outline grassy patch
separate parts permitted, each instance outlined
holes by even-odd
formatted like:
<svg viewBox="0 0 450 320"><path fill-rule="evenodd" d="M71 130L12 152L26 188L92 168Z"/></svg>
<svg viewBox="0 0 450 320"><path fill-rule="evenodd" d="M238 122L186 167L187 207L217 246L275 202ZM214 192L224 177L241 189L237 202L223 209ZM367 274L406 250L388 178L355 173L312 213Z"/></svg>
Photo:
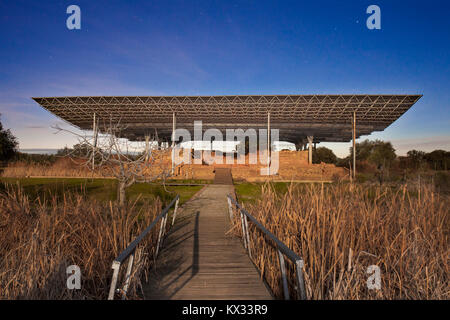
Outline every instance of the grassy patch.
<svg viewBox="0 0 450 320"><path fill-rule="evenodd" d="M267 183L258 183L242 182L244 183L235 184L235 188L238 198L240 202L244 202L255 203L261 197L262 187ZM284 194L288 189L290 182L274 182L267 186L272 188L278 194ZM302 183L293 183L296 185L305 185Z"/></svg>
<svg viewBox="0 0 450 320"><path fill-rule="evenodd" d="M42 202L55 196L60 200L68 193L72 193L84 195L90 198L94 198L100 201L116 201L117 181L113 179L95 179L73 178L0 178L0 189L4 189L6 184L19 184L30 198L39 198ZM141 183L137 183L127 189L127 196L129 200L134 201L139 197L138 204L142 204L147 200L152 200L159 197L164 205L170 202L176 194L180 194L180 204L184 203L203 187L201 186L164 186L156 184Z"/></svg>
<svg viewBox="0 0 450 320"><path fill-rule="evenodd" d="M159 197L164 204L169 203L175 196L177 193L180 197L180 205L184 203L188 200L198 191L203 187L201 186L167 186L165 187L161 185L141 183L137 183L127 189L127 196L130 200L134 200L140 195L140 199L144 200L148 199L149 200L154 198Z"/></svg>
<svg viewBox="0 0 450 320"><path fill-rule="evenodd" d="M262 184L258 183L238 183L240 184L235 184L235 190L238 197L239 201L252 202L252 203L256 201L260 195L261 189Z"/></svg>

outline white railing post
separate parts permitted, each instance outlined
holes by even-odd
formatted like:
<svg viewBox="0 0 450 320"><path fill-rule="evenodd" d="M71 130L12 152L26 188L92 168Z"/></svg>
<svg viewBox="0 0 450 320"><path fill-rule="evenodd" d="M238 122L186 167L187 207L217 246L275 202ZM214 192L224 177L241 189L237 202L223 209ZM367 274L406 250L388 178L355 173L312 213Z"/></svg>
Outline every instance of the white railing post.
<svg viewBox="0 0 450 320"><path fill-rule="evenodd" d="M227 197L229 211L230 221L234 220L233 219L233 213L232 204L230 198Z"/></svg>
<svg viewBox="0 0 450 320"><path fill-rule="evenodd" d="M174 214L172 222L172 226L173 226L176 218L178 206L179 201L179 197L176 201L174 210Z"/></svg>
<svg viewBox="0 0 450 320"><path fill-rule="evenodd" d="M242 237L244 244L244 248L247 249L246 237L244 221L243 215L244 216L242 212L240 213L241 223L242 233Z"/></svg>
<svg viewBox="0 0 450 320"><path fill-rule="evenodd" d="M303 267L304 265L303 260L296 260L295 262L296 266L297 278L297 283L299 296L301 300L305 300L307 299L304 281L303 272Z"/></svg>
<svg viewBox="0 0 450 320"><path fill-rule="evenodd" d="M285 300L289 300L290 299L288 286L286 273L286 269L285 262L282 252L279 250L278 249L279 260L281 272L283 289Z"/></svg>
<svg viewBox="0 0 450 320"><path fill-rule="evenodd" d="M247 217L248 216L244 215L244 222L246 233L247 241L247 245L248 253L251 260L252 258L252 256L251 252L250 243L249 231L248 226Z"/></svg>
<svg viewBox="0 0 450 320"><path fill-rule="evenodd" d="M134 251L129 258L129 261L126 274L125 283L123 289L122 301L123 300L127 299L126 298L129 285L132 272L133 264L134 263L135 251Z"/></svg>
<svg viewBox="0 0 450 320"><path fill-rule="evenodd" d="M121 265L120 262L114 261L113 260L112 269L114 270L111 282L110 289L108 297L108 300L114 300L115 291L117 283L120 266Z"/></svg>
<svg viewBox="0 0 450 320"><path fill-rule="evenodd" d="M160 226L159 234L157 243L155 255L155 260L157 256L159 251L161 239L162 234L165 222L165 220L166 216L164 216L161 221Z"/></svg>

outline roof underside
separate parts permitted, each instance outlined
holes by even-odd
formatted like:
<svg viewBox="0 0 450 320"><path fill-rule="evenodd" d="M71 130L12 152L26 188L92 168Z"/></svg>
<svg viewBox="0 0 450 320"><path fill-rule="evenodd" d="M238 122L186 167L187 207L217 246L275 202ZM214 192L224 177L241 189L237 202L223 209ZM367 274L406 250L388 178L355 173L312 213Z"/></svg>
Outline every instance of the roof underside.
<svg viewBox="0 0 450 320"><path fill-rule="evenodd" d="M229 128L256 129L267 129L267 114L270 113L271 129L279 129L280 140L300 143L310 135L314 136L314 142L349 142L352 137L351 113L356 112L356 136L368 135L374 131L382 131L397 119L419 100L422 95L254 95L247 96L142 96L114 97L110 96L82 97L58 97L32 98L41 106L62 119L83 130L92 130L94 113L101 122L119 122L126 126L122 135L132 140L142 140L145 135L157 133L160 138L170 140L173 114L175 112L177 128L188 129L193 137L193 121L202 121L203 129L216 128L222 130Z"/></svg>

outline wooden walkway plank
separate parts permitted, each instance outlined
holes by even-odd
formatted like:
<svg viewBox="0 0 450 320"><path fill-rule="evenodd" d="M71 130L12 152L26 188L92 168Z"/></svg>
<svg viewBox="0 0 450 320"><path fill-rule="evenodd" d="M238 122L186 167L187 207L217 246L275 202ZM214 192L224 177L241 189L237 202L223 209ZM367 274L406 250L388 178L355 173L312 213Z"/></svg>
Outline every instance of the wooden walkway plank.
<svg viewBox="0 0 450 320"><path fill-rule="evenodd" d="M171 299L194 300L200 299L239 300L243 299L256 300L273 299L270 292L264 283L255 267L248 257L239 239L226 234L230 227L226 197L227 194L233 191L233 185L207 185L199 196L185 203L179 217L164 242L164 246L156 262L156 266L149 272L149 282L144 285L144 294L146 299Z"/></svg>

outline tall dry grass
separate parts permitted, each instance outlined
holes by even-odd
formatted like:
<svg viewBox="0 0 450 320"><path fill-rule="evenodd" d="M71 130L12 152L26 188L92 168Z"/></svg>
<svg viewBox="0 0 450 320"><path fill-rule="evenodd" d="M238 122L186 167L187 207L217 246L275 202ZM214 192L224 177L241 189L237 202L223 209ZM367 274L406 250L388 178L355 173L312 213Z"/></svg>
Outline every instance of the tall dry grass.
<svg viewBox="0 0 450 320"><path fill-rule="evenodd" d="M270 185L265 185L262 189L261 199L254 204L246 205L248 211L290 248L304 259L305 280L308 299L450 299L449 274L449 211L450 203L448 195L439 195L430 184L417 189L406 185L396 188L339 185L326 186L320 185L298 186L291 185L286 194L276 194ZM278 298L282 296L278 258L272 245L265 241L259 232L250 224L254 260ZM371 265L377 265L381 270L381 290L369 290L367 286L367 268ZM295 294L295 282L293 264L288 264L290 291Z"/></svg>
<svg viewBox="0 0 450 320"><path fill-rule="evenodd" d="M61 158L54 161L56 162L51 164L29 163L25 161L18 161L9 163L3 170L1 173L1 177L73 177L95 177L99 178L104 176L101 171L93 172L86 167L81 165L83 160L81 160L66 158Z"/></svg>
<svg viewBox="0 0 450 320"><path fill-rule="evenodd" d="M114 259L156 216L161 210L161 202L157 200L144 206L140 209L135 207L135 203L121 209L111 203L101 203L76 194L66 194L61 201L55 197L45 202L28 198L19 188L9 186L0 196L0 299L103 299L107 297L112 273L111 264ZM129 292L131 297L139 296L140 281L151 263L156 233L153 233L145 239L136 254L135 263L135 271ZM66 285L66 267L74 264L81 268L81 290L67 290Z"/></svg>

